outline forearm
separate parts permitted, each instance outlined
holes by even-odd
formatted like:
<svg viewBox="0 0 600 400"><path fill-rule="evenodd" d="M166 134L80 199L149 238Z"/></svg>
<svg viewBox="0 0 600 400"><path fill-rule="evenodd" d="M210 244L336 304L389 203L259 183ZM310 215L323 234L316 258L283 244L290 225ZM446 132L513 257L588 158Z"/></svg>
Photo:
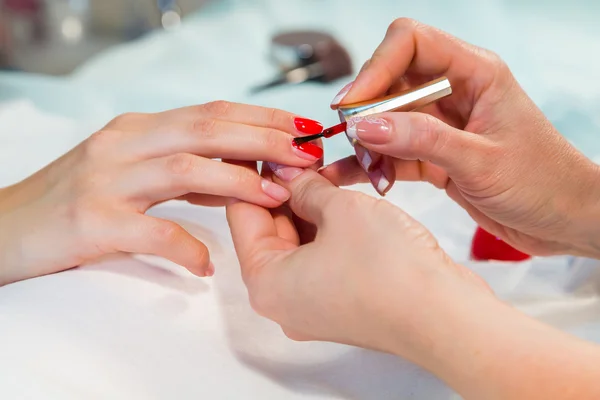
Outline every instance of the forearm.
<svg viewBox="0 0 600 400"><path fill-rule="evenodd" d="M446 310L444 320L431 322L429 346L413 359L446 382L467 399L531 399L535 398L572 399L600 398L600 348L535 321L491 296L467 299L463 304L454 303Z"/></svg>

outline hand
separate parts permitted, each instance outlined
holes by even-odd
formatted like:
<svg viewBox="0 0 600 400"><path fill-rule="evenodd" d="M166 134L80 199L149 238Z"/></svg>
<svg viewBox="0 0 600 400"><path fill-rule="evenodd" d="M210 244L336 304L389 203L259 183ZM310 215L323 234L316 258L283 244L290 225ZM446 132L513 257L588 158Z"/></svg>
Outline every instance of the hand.
<svg viewBox="0 0 600 400"><path fill-rule="evenodd" d="M484 282L465 268L451 261L425 228L390 203L366 195L337 188L314 171L274 165L275 173L291 194L289 206L270 211L252 204L236 201L227 206L227 216L252 306L260 314L277 322L289 338L297 340L316 340L337 342L388 352L405 358L432 372L468 399L595 398L600 392L597 376L600 353L598 346L586 343L543 325L512 309L497 299ZM301 234L311 225L316 228L316 236Z"/></svg>
<svg viewBox="0 0 600 400"><path fill-rule="evenodd" d="M455 263L441 250L436 241L426 229L395 206L360 193L337 188L314 171L288 167L274 166L278 181L291 191L290 209L283 207L272 211L244 202L235 202L227 207L227 216L252 306L260 314L280 324L287 335L293 339L331 341L397 353L412 360L420 359L427 340L420 332L430 329L439 317L452 314L451 308L462 301L477 302L479 298L494 298L486 284L469 270ZM314 225L317 235L304 235L307 223Z"/></svg>
<svg viewBox="0 0 600 400"><path fill-rule="evenodd" d="M368 164L369 178L386 193L395 179L427 181L444 190L486 230L529 254L543 255L565 253L600 256L600 212L597 207L600 196L600 177L598 167L580 153L561 136L521 88L506 65L496 55L463 42L435 29L407 19L399 19L391 25L384 40L350 87L333 103L350 103L405 89L425 82L439 76L447 76L453 87L453 95L423 109L418 113L387 113L350 123L347 134L358 139L360 144L356 149L358 159L348 158L325 169L322 174L341 186L369 180L358 166Z"/></svg>
<svg viewBox="0 0 600 400"><path fill-rule="evenodd" d="M228 196L267 207L277 207L289 198L289 193L286 189L240 166L213 160L217 158L236 160L260 160L284 163L305 167L315 164L323 152L317 145L310 147L312 155L292 147L292 135L298 135L295 125L301 128L305 121L283 111L223 102L215 102L203 105L154 114L129 114L118 117L64 156L21 183L0 191L0 285L73 267L103 255L118 252L155 254L184 266L193 273L202 276L214 273L206 247L176 223L143 215L150 207L164 201L177 198L203 205L223 205Z"/></svg>

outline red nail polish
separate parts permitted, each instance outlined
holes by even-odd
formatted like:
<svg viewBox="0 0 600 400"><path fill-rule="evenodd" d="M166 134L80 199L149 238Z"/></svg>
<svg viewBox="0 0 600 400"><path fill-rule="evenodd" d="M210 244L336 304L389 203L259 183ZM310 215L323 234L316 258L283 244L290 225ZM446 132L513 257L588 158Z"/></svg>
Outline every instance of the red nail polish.
<svg viewBox="0 0 600 400"><path fill-rule="evenodd" d="M298 118L300 117L294 119L294 123L297 130L302 133L309 134L317 134L323 132L323 125L316 121L304 118Z"/></svg>
<svg viewBox="0 0 600 400"><path fill-rule="evenodd" d="M303 152L308 154L318 159L320 159L323 155L323 149L313 143L304 143L299 145L295 143L297 142L292 141L292 145Z"/></svg>
<svg viewBox="0 0 600 400"><path fill-rule="evenodd" d="M478 228L473 238L471 253L472 260L481 261L489 261L493 260L498 261L510 261L514 262L523 261L531 258L531 256L521 252L500 239L491 234L479 227Z"/></svg>

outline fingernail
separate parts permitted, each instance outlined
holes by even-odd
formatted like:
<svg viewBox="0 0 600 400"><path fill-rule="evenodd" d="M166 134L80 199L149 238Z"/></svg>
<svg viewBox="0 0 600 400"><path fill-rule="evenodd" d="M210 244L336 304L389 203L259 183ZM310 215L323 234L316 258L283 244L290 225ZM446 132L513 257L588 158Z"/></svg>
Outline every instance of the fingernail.
<svg viewBox="0 0 600 400"><path fill-rule="evenodd" d="M383 196L391 189L392 183L383 173L382 169L378 169L368 174L373 186L380 195Z"/></svg>
<svg viewBox="0 0 600 400"><path fill-rule="evenodd" d="M354 148L357 159L365 172L371 172L374 167L378 165L381 158L381 154L377 153L373 153L368 150L359 144L356 144Z"/></svg>
<svg viewBox="0 0 600 400"><path fill-rule="evenodd" d="M291 181L298 176L304 172L304 170L300 168L286 166L273 163L269 162L268 164L274 174L282 180L287 182Z"/></svg>
<svg viewBox="0 0 600 400"><path fill-rule="evenodd" d="M215 268L213 263L211 262L210 261L209 265L206 270L205 275L207 277L211 277L213 276L215 272Z"/></svg>
<svg viewBox="0 0 600 400"><path fill-rule="evenodd" d="M340 91L334 98L331 103L331 106L335 106L341 103L341 102L351 89L354 82L350 82L340 90Z"/></svg>
<svg viewBox="0 0 600 400"><path fill-rule="evenodd" d="M313 143L307 142L309 143L298 144L292 140L292 144L295 154L304 159L315 161L319 159L323 156L323 149L317 145Z"/></svg>
<svg viewBox="0 0 600 400"><path fill-rule="evenodd" d="M298 117L294 119L294 123L297 130L302 133L310 135L311 134L317 134L323 132L323 125L316 121L304 118Z"/></svg>
<svg viewBox="0 0 600 400"><path fill-rule="evenodd" d="M290 194L288 190L277 184L273 182L266 179L262 179L261 186L264 192L270 197L280 202L285 202L290 198Z"/></svg>
<svg viewBox="0 0 600 400"><path fill-rule="evenodd" d="M347 136L353 139L374 144L383 144L388 142L391 135L391 129L388 121L382 118L365 117L348 120L346 131Z"/></svg>

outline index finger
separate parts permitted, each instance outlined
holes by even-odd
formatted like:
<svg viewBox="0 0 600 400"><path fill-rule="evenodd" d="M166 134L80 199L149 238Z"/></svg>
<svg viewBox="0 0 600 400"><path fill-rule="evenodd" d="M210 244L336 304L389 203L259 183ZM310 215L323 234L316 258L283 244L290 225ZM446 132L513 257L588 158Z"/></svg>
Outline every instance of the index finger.
<svg viewBox="0 0 600 400"><path fill-rule="evenodd" d="M472 87L476 92L483 90L493 79L494 72L489 67L495 63L495 58L491 53L462 41L442 31L406 18L401 18L394 21L390 26L383 41L375 51L369 63L359 74L341 103L346 104L371 99L385 94L391 86L408 73L413 73L427 77L436 77L444 75L453 83L457 82L469 85L476 84ZM478 97L479 93L475 93L474 99Z"/></svg>

